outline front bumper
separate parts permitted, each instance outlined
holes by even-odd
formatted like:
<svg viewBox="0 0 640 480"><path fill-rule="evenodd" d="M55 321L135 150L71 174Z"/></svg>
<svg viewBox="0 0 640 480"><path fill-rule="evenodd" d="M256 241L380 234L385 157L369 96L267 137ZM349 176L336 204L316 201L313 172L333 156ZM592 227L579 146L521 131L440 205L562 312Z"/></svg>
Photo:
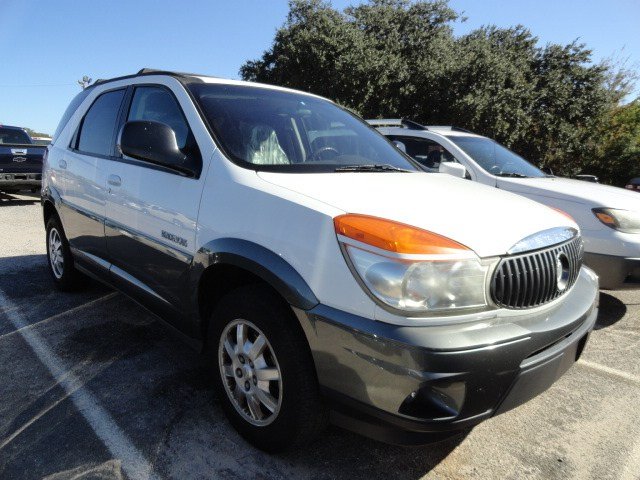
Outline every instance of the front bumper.
<svg viewBox="0 0 640 480"><path fill-rule="evenodd" d="M487 418L515 407L547 389L579 358L597 317L598 282L594 275L583 269L574 287L559 303L550 308L464 324L437 326L396 326L359 317L322 305L307 311L296 311L310 343L320 385L332 406L332 420L356 432L391 443L404 444L430 443L467 429Z"/></svg>
<svg viewBox="0 0 640 480"><path fill-rule="evenodd" d="M629 258L621 256L599 254L593 253L585 252L584 263L594 270L600 279L600 284L601 288L611 290L630 288L640 288L640 258Z"/></svg>
<svg viewBox="0 0 640 480"><path fill-rule="evenodd" d="M39 188L42 182L42 173L29 173L17 172L19 173L2 172L0 175L0 190L6 189L10 189L14 190L18 189Z"/></svg>

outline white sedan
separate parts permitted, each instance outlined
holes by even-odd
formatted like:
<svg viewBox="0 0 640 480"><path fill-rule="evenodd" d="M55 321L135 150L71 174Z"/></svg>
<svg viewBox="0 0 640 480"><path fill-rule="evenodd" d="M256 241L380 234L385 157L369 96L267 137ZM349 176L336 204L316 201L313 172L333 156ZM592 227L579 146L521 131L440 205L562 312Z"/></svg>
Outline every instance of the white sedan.
<svg viewBox="0 0 640 480"><path fill-rule="evenodd" d="M640 195L632 191L610 186L548 175L519 156L493 140L456 127L444 126L423 126L407 120L370 120L369 122L390 139L401 149L421 164L426 171L446 173L466 178L480 183L516 193L562 211L574 218L581 228L585 244L585 263L599 274L601 287L605 289L640 288ZM492 215L494 221L500 221L500 211Z"/></svg>

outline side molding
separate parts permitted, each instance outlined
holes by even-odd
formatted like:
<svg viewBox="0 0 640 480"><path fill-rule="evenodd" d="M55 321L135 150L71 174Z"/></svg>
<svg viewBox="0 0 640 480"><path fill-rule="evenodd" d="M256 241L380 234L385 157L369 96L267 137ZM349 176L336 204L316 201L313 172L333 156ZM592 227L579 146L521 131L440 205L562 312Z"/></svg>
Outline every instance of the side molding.
<svg viewBox="0 0 640 480"><path fill-rule="evenodd" d="M198 282L204 270L211 265L221 264L232 265L246 270L261 278L281 294L290 305L303 310L309 310L320 303L302 276L286 261L276 253L258 244L245 240L233 238L220 238L212 241L203 246L196 254L194 258L194 274L192 278Z"/></svg>

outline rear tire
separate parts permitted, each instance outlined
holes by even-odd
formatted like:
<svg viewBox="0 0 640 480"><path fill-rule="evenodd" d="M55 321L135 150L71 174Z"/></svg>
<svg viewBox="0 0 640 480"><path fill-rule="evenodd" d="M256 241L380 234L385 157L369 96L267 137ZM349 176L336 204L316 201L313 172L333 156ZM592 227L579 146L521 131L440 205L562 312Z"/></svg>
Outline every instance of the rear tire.
<svg viewBox="0 0 640 480"><path fill-rule="evenodd" d="M80 289L84 277L75 267L70 248L60 221L56 215L52 215L46 223L46 239L47 255L49 270L57 288L63 291L72 291Z"/></svg>
<svg viewBox="0 0 640 480"><path fill-rule="evenodd" d="M212 368L217 395L229 420L236 430L249 442L258 448L271 453L278 452L310 443L325 429L328 419L328 412L320 397L314 364L308 344L289 306L274 292L262 285L251 285L231 291L220 300L210 319L206 358Z"/></svg>

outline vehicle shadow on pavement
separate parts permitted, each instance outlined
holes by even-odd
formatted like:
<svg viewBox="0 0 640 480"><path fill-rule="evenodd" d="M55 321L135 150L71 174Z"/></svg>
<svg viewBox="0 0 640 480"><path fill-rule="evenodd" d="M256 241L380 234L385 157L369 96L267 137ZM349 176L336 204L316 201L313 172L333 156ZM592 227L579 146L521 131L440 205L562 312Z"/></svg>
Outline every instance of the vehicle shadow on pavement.
<svg viewBox="0 0 640 480"><path fill-rule="evenodd" d="M0 258L0 289L32 330L41 340L56 363L75 376L98 406L104 409L126 438L140 450L158 478L291 478L418 479L434 468L465 439L460 435L439 443L421 447L402 447L383 444L332 426L314 443L302 449L279 455L268 455L250 446L232 428L224 416L213 391L210 375L200 356L137 304L120 294L113 294L96 282L89 281L82 293L63 293L55 291L48 273L45 255ZM63 388L51 380L50 374L22 339L22 334L5 328L0 354L0 375L8 379L0 390L6 393L0 406L0 442L8 443L0 452L0 478L42 478L53 474L65 479L70 472L94 475L96 466L109 465L107 478L116 478L123 472L111 472L114 463L121 464L106 448ZM0 326L7 323L6 312L0 312Z"/></svg>
<svg viewBox="0 0 640 480"><path fill-rule="evenodd" d="M40 194L27 193L23 192L16 196L15 194L11 194L0 192L0 206L10 206L31 205L40 202Z"/></svg>
<svg viewBox="0 0 640 480"><path fill-rule="evenodd" d="M597 330L609 327L613 325L623 318L627 312L627 307L623 302L611 295L600 291L600 304L598 317L594 329Z"/></svg>

